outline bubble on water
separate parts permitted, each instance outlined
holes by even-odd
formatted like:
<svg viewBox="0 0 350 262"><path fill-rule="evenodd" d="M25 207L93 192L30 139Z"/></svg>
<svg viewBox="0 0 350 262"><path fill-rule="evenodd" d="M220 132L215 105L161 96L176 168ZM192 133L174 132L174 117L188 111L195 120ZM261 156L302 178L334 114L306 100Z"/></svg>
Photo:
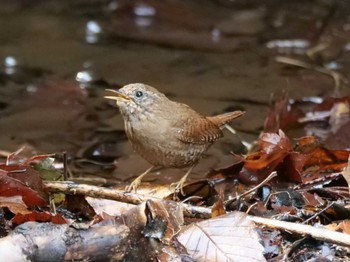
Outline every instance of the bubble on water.
<svg viewBox="0 0 350 262"><path fill-rule="evenodd" d="M347 43L344 47L344 51L350 51L350 43Z"/></svg>
<svg viewBox="0 0 350 262"><path fill-rule="evenodd" d="M332 70L337 70L342 69L342 65L334 61L332 61L328 63L323 66L325 67Z"/></svg>
<svg viewBox="0 0 350 262"><path fill-rule="evenodd" d="M86 25L86 34L85 39L87 43L93 44L99 42L100 38L100 35L102 32L103 31L101 26L98 22L91 20L92 21L88 21Z"/></svg>
<svg viewBox="0 0 350 262"><path fill-rule="evenodd" d="M76 76L76 81L83 83L86 83L93 82L94 79L91 71L89 70L85 70L78 72Z"/></svg>
<svg viewBox="0 0 350 262"><path fill-rule="evenodd" d="M135 5L133 10L135 15L138 16L155 16L156 14L156 9L152 6L142 3L140 3Z"/></svg>
<svg viewBox="0 0 350 262"><path fill-rule="evenodd" d="M77 72L76 77L75 76L76 81L80 83L80 87L83 89L85 89L92 86L90 85L98 82L101 81L102 81L102 77L98 70L95 69L90 63L86 63L81 71Z"/></svg>
<svg viewBox="0 0 350 262"><path fill-rule="evenodd" d="M12 56L7 56L6 58L5 56L4 63L5 67L14 67L18 65L18 62L16 58Z"/></svg>
<svg viewBox="0 0 350 262"><path fill-rule="evenodd" d="M86 25L86 31L87 33L91 33L98 34L102 32L102 29L100 25L95 21L88 21Z"/></svg>
<svg viewBox="0 0 350 262"><path fill-rule="evenodd" d="M17 65L18 67L19 63L18 59L12 56L7 56L6 58L5 56L4 63L5 68L4 70L7 75L11 75L15 74L17 70Z"/></svg>
<svg viewBox="0 0 350 262"><path fill-rule="evenodd" d="M119 5L117 1L112 1L108 4L107 9L110 11L114 11L118 9L119 7Z"/></svg>
<svg viewBox="0 0 350 262"><path fill-rule="evenodd" d="M30 93L34 93L38 91L38 87L35 85L31 84L26 87L26 91Z"/></svg>
<svg viewBox="0 0 350 262"><path fill-rule="evenodd" d="M211 31L212 40L215 42L219 42L221 37L221 31L219 29L215 28Z"/></svg>

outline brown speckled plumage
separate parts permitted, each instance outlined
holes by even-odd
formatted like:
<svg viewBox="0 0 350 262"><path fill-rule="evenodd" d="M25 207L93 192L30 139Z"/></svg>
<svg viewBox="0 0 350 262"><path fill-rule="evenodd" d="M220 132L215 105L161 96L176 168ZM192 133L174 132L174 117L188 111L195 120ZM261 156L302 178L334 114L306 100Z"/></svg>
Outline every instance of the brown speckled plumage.
<svg viewBox="0 0 350 262"><path fill-rule="evenodd" d="M106 97L116 100L125 123L125 130L134 150L150 163L155 166L183 168L182 167L192 166L197 163L203 153L217 140L223 136L222 129L223 125L242 115L242 111L236 111L215 116L205 117L193 110L187 105L169 100L166 96L154 88L143 84L129 84L114 92L117 95Z"/></svg>

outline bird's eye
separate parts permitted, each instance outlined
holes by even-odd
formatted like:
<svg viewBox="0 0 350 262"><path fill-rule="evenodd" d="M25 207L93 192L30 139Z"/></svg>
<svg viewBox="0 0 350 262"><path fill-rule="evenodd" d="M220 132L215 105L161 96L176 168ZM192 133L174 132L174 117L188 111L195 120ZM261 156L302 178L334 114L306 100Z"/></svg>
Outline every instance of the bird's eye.
<svg viewBox="0 0 350 262"><path fill-rule="evenodd" d="M143 92L141 91L137 91L135 94L136 97L139 98L143 96Z"/></svg>

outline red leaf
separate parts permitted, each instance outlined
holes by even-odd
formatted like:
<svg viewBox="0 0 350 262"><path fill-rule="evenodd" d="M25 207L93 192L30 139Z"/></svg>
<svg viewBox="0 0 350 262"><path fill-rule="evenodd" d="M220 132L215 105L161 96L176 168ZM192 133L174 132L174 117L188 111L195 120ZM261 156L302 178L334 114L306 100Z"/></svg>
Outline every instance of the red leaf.
<svg viewBox="0 0 350 262"><path fill-rule="evenodd" d="M344 150L330 150L322 146L315 137L309 136L300 138L295 148L295 151L291 152L285 160L283 167L281 167L288 176L289 180L303 183L308 182L325 175L336 172L341 171L346 165L349 152Z"/></svg>
<svg viewBox="0 0 350 262"><path fill-rule="evenodd" d="M282 130L278 130L280 131L277 133L264 133L260 139L258 143L261 148L261 150L265 152L267 154L273 153L279 150L284 151L289 151L293 148L291 143Z"/></svg>
<svg viewBox="0 0 350 262"><path fill-rule="evenodd" d="M20 214L21 213L15 215L12 220L13 224L16 225L22 224L29 221L40 222L51 222L55 224L65 224L67 223L65 219L59 214L53 215L49 213L45 212L42 212L34 211L29 214L24 214L26 215Z"/></svg>
<svg viewBox="0 0 350 262"><path fill-rule="evenodd" d="M259 182L266 178L271 172L276 170L277 166L281 164L286 157L290 153L292 146L289 140L281 130L280 130L278 134L274 133L264 133L259 141L260 149L259 151L248 156L244 161L244 165L242 169L239 174L239 177L242 181L244 183L250 184Z"/></svg>
<svg viewBox="0 0 350 262"><path fill-rule="evenodd" d="M37 206L46 206L48 202L48 195L45 190L41 179L38 172L31 167L26 165L6 165L2 164L0 167L0 196L14 196L18 195L22 196L23 201L28 207Z"/></svg>

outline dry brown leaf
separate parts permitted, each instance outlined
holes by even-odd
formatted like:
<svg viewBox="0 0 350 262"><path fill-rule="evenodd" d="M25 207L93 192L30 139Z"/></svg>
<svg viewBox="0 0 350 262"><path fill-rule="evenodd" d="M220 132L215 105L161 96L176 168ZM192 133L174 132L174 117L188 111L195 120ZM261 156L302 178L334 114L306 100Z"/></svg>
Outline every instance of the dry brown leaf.
<svg viewBox="0 0 350 262"><path fill-rule="evenodd" d="M8 207L10 211L14 214L20 213L23 214L28 214L32 212L28 210L27 206L23 201L21 196L17 195L17 196L8 197L4 197L0 196L0 207Z"/></svg>
<svg viewBox="0 0 350 262"><path fill-rule="evenodd" d="M246 214L241 212L231 212L233 213L196 223L192 224L182 231L177 238L182 245L186 248L189 255L196 261L204 261L208 262L213 261L266 261L263 255L264 248L259 241L259 237L255 229L255 224L246 218Z"/></svg>
<svg viewBox="0 0 350 262"><path fill-rule="evenodd" d="M108 199L104 199L91 197L84 197L87 201L93 208L96 213L97 214L101 215L105 213L111 216L120 216L125 213L129 210L135 207L135 205L130 204Z"/></svg>
<svg viewBox="0 0 350 262"><path fill-rule="evenodd" d="M334 231L341 232L348 234L350 234L350 221L348 220L344 220L338 223L335 222L330 224L324 227L326 227L326 228Z"/></svg>
<svg viewBox="0 0 350 262"><path fill-rule="evenodd" d="M184 222L183 217L183 211L180 204L179 206L176 202L170 201L159 201L147 200L145 212L147 217L147 223L143 232L144 236L148 237L157 238L163 243L169 245L174 237L180 230L181 226Z"/></svg>
<svg viewBox="0 0 350 262"><path fill-rule="evenodd" d="M244 165L238 176L240 181L246 184L256 184L262 181L270 175L285 159L290 153L292 149L292 144L290 140L284 133L281 129L276 133L263 133L261 137L258 142L260 148L259 151L252 153L247 156L244 161Z"/></svg>

